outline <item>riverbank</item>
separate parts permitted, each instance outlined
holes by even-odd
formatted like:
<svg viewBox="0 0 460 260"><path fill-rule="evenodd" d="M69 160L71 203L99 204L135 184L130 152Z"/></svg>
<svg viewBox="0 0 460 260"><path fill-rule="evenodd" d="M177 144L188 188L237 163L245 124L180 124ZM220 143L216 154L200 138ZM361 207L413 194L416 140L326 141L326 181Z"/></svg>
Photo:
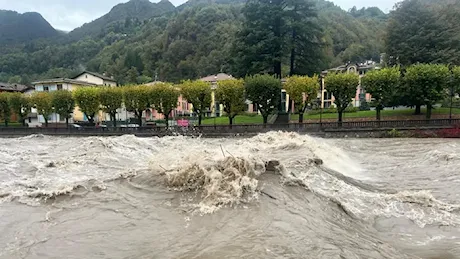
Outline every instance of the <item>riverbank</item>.
<svg viewBox="0 0 460 260"><path fill-rule="evenodd" d="M47 128L31 129L27 128L15 129L11 131L0 131L0 138L14 138L35 135L60 136L67 137L81 137L102 136L111 137L128 135L132 135L138 137L154 137L177 136L202 137L208 138L237 137L252 137L262 133L282 131L283 132L291 132L303 134L307 134L311 136L327 138L460 138L460 128L455 126L434 126L412 127L408 126L398 127L349 128L319 128L315 129L306 127L302 128L298 126L286 127L271 127L264 128L259 125L248 126L244 127L227 128L224 132L222 128L191 128L185 129L181 128L159 129L118 129L114 130L92 129L87 129L76 131L68 129L54 128Z"/></svg>

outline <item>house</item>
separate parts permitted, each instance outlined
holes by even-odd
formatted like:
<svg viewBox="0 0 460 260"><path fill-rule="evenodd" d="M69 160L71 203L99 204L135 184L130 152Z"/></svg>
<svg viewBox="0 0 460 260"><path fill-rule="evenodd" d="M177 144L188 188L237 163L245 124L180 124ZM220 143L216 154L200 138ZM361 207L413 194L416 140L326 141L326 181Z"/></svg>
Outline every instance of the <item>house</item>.
<svg viewBox="0 0 460 260"><path fill-rule="evenodd" d="M334 100L332 93L327 91L327 87L325 84L325 78L328 73L353 73L358 74L360 78L360 82L357 88L355 97L352 101L353 106L358 107L361 105L361 100L365 100L368 102L370 102L372 98L370 94L365 93L365 89L361 86L361 78L365 76L368 71L376 69L376 63L372 61L367 61L362 63L348 63L335 68L330 69L326 70L321 73L321 81L322 87L320 92L321 106L323 108L328 108L333 106Z"/></svg>
<svg viewBox="0 0 460 260"><path fill-rule="evenodd" d="M192 104L190 104L184 99L182 95L181 94L178 98L177 107L173 110L169 116L169 118L173 118L183 116L190 116L193 112L192 108ZM163 114L157 113L159 112L152 108L151 109L147 109L144 113L144 117L146 121L160 120L165 118ZM157 81L156 81L144 84L146 86L153 86L157 84L163 83L165 82Z"/></svg>
<svg viewBox="0 0 460 260"><path fill-rule="evenodd" d="M220 74L212 75L199 79L201 81L207 82L211 84L212 91L212 95L211 100L212 98L210 109L207 113L208 116L215 117L219 117L222 115L223 107L220 103L215 100L215 90L218 86L218 82L223 80L236 79L232 76L224 73L218 73Z"/></svg>
<svg viewBox="0 0 460 260"><path fill-rule="evenodd" d="M73 91L80 87L91 86L102 86L117 87L117 82L111 77L97 73L88 71L84 71L79 74L71 78L57 78L33 82L34 90L39 92L41 91L50 92L60 90L66 90ZM70 122L79 122L88 121L85 115L76 107ZM66 120L59 117L59 115L53 114L49 119L49 123L62 123ZM118 111L118 120L126 120L128 117L128 112L123 108ZM109 116L101 112L96 118L96 122L109 121ZM38 116L38 121L40 124L45 122L42 116ZM31 114L32 115L36 114L36 110L33 110Z"/></svg>
<svg viewBox="0 0 460 260"><path fill-rule="evenodd" d="M94 84L100 86L110 86L114 87L117 86L117 82L111 77L106 76L103 74L88 71L84 71L72 78L73 80L82 81Z"/></svg>
<svg viewBox="0 0 460 260"><path fill-rule="evenodd" d="M34 88L25 85L13 83L4 83L0 82L0 92L8 92L13 93L15 92L24 93Z"/></svg>
<svg viewBox="0 0 460 260"><path fill-rule="evenodd" d="M0 82L0 92L17 93L27 93L34 89L33 88L25 85L13 83L4 83ZM10 121L18 121L18 118L16 114L11 112Z"/></svg>
<svg viewBox="0 0 460 260"><path fill-rule="evenodd" d="M34 82L32 84L36 92L51 92L61 90L75 91L78 88L90 86L96 86L96 84L78 80L65 78L54 78L56 79L51 79ZM87 121L86 117L77 106L74 111L73 115L70 121L72 122L81 121ZM48 123L64 123L66 118L61 118L61 116L53 113L48 119ZM38 124L42 124L46 122L45 121L42 115L38 115ZM37 114L36 109L32 109L31 115Z"/></svg>

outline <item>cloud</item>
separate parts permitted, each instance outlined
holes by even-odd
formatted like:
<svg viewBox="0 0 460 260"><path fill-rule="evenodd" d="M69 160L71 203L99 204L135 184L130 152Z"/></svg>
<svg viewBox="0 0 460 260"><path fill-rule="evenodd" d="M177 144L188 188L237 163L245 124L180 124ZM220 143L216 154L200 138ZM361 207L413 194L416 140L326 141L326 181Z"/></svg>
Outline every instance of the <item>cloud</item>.
<svg viewBox="0 0 460 260"><path fill-rule="evenodd" d="M127 0L42 0L0 0L0 9L13 10L21 13L26 12L39 12L54 28L62 30L69 31L84 24L92 21L109 12L114 5L129 1ZM385 11L389 11L398 0L334 0L332 1L346 10L354 6L360 7L377 6ZM181 4L187 0L170 0L176 6Z"/></svg>

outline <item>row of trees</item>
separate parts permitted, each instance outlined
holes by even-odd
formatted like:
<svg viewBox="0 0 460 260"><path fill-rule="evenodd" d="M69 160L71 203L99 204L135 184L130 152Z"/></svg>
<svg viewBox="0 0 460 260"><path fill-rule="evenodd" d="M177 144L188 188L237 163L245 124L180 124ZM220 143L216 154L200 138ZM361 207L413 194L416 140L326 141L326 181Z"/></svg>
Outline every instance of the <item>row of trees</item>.
<svg viewBox="0 0 460 260"><path fill-rule="evenodd" d="M178 106L178 99L181 94L192 105L194 111L198 116L200 126L203 117L210 107L212 102L212 89L209 83L201 81L192 81L188 80L176 85L165 83L160 83L153 86L147 86L141 85L110 88L111 87L83 87L72 92L65 90L50 92L36 92L32 96L16 93L0 93L0 111L7 126L11 114L15 113L23 124L31 108L37 109L37 113L44 117L45 125L48 126L48 118L54 113L58 114L68 122L77 105L92 124L101 110L110 115L111 120L116 127L116 111L124 106L135 115L141 126L143 112L152 107L165 116L167 122L169 114ZM282 85L280 80L270 75L256 75L241 79L231 79L218 82L218 86L215 91L215 100L221 103L231 125L236 116L246 110L246 100L251 100L263 117L264 123L268 122L268 116L277 110L280 102ZM312 98L317 96L319 86L317 77L306 77L294 76L287 79L286 89L295 103L298 113L303 114L308 104Z"/></svg>
<svg viewBox="0 0 460 260"><path fill-rule="evenodd" d="M60 90L52 92L36 92L30 96L18 93L0 93L0 113L7 127L10 120L11 114L15 114L23 125L25 125L25 120L33 107L36 109L38 114L43 116L45 121L45 126L48 126L48 121L50 116L55 113L66 119L66 124L68 124L76 105L86 116L90 123L94 123L95 118L101 110L110 115L110 119L116 127L116 118L117 110L125 106L127 110L133 112L142 124L142 113L149 108L154 108L160 113L164 114L167 119L172 110L176 108L179 95L179 91L170 84L161 83L151 87L144 86L110 87L83 87L71 92L67 90Z"/></svg>
<svg viewBox="0 0 460 260"><path fill-rule="evenodd" d="M385 107L404 106L410 106L416 108L415 114L421 114L421 106L427 106L426 118L430 119L433 106L447 96L452 96L456 94L460 94L460 66L450 67L446 65L432 64L418 64L410 66L405 69L398 67L390 67L368 72L361 82L367 93L371 94L373 99L373 103L376 109L376 116L377 120L381 120L381 112ZM325 82L327 90L333 93L339 116L339 122L342 122L342 115L356 94L356 87L359 83L359 76L355 74L331 74L326 77Z"/></svg>

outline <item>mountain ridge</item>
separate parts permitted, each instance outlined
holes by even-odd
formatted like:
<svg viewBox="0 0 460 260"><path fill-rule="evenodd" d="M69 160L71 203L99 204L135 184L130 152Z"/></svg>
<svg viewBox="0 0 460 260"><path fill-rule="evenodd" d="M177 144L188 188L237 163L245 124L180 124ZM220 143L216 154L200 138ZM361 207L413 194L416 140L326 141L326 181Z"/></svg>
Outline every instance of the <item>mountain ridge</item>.
<svg viewBox="0 0 460 260"><path fill-rule="evenodd" d="M145 0L132 0L129 2L116 5L105 15L66 34L61 33L53 39L35 40L15 45L13 49L3 48L0 52L0 81L6 81L13 76L21 76L23 83L38 79L69 76L85 69L114 76L121 83L133 81L138 75L138 82L145 82L158 76L158 80L177 81L188 78L192 79L221 72L230 72L231 48L235 35L244 19L241 12L246 0L192 0L176 8L167 0L155 3ZM350 60L377 59L382 51L382 44L379 36L385 24L385 19L375 19L367 9L361 10L354 15L325 0L311 0L316 3L319 23L324 27L324 39L327 44L327 58L324 62L324 68L335 66Z"/></svg>
<svg viewBox="0 0 460 260"><path fill-rule="evenodd" d="M49 23L42 15L36 12L31 12L19 13L15 11L5 10L0 10L0 44L6 45L21 42L33 40L41 38L47 38L52 37L58 35L58 33Z"/></svg>

